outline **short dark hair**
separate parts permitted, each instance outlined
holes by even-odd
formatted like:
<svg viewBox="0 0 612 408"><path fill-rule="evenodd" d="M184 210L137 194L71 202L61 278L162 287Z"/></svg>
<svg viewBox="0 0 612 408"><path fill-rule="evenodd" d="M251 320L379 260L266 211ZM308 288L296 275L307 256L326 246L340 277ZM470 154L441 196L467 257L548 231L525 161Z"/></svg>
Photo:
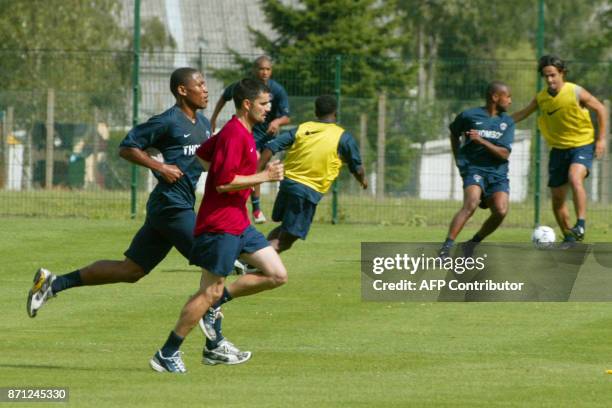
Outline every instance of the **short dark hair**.
<svg viewBox="0 0 612 408"><path fill-rule="evenodd" d="M194 74L199 72L198 70L193 68L187 67L179 68L172 72L170 79L170 89L175 98L179 97L178 91L178 87L182 85L187 85L193 75Z"/></svg>
<svg viewBox="0 0 612 408"><path fill-rule="evenodd" d="M549 66L553 66L557 68L559 72L566 74L568 71L566 62L562 60L558 57L553 55L545 55L540 58L538 65L538 72L542 75L544 67Z"/></svg>
<svg viewBox="0 0 612 408"><path fill-rule="evenodd" d="M320 117L335 113L337 110L337 103L336 98L332 95L326 94L318 97L315 101L315 116Z"/></svg>
<svg viewBox="0 0 612 408"><path fill-rule="evenodd" d="M507 89L509 87L504 82L498 81L493 81L488 84L488 85L486 89L486 93L485 96L487 101L492 101L492 96L500 92L505 88Z"/></svg>
<svg viewBox="0 0 612 408"><path fill-rule="evenodd" d="M266 55L261 55L254 60L253 64L253 68L255 69L259 68L259 66L262 61L266 61L272 64L272 61L270 57Z"/></svg>
<svg viewBox="0 0 612 408"><path fill-rule="evenodd" d="M240 109L244 100L254 101L260 94L265 93L270 93L270 89L261 81L256 79L246 78L236 83L237 84L233 87L232 96L236 109Z"/></svg>

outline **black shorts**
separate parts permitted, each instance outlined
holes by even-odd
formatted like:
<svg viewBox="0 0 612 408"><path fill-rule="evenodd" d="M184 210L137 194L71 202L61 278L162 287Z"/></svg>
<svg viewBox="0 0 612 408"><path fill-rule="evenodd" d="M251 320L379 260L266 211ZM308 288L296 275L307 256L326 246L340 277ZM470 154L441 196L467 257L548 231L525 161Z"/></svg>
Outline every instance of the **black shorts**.
<svg viewBox="0 0 612 408"><path fill-rule="evenodd" d="M281 190L277 195L272 214L272 220L276 222L282 222L281 229L294 236L305 239L308 233L313 220L317 205L307 200L303 197L288 193Z"/></svg>
<svg viewBox="0 0 612 408"><path fill-rule="evenodd" d="M133 261L144 269L145 273L149 273L153 269L166 257L172 247L175 247L184 257L188 259L194 239L193 234L196 216L193 209L176 209L175 208L165 210L158 214L147 215L144 225L140 229L134 237L129 247L124 254L127 258Z"/></svg>

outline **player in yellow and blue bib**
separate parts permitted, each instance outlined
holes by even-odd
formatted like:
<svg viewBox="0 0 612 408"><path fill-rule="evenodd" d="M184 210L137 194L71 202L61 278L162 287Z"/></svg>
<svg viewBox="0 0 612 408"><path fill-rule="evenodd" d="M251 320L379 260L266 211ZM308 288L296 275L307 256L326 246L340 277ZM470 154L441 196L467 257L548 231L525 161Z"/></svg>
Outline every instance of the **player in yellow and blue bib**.
<svg viewBox="0 0 612 408"><path fill-rule="evenodd" d="M549 158L549 180L548 185L551 189L553 213L563 233L565 242L571 243L584 238L586 226L587 197L583 181L588 177L594 154L598 159L602 157L606 149L605 133L608 115L604 106L599 100L583 88L573 83L564 81L568 71L565 62L555 56L546 55L539 60L538 70L547 82L548 87L539 92L528 106L512 115L515 122L519 122L535 111L539 111L538 126L551 150ZM566 203L568 187L572 189L577 220L575 225L571 228L569 212ZM596 113L598 124L597 138L589 113L589 109Z"/></svg>

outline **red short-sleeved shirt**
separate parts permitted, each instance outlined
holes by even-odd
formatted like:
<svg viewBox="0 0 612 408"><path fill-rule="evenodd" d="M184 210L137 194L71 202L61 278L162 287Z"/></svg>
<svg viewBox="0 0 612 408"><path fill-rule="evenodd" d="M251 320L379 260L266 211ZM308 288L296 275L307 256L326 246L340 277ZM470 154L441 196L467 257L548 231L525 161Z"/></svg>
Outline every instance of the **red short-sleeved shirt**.
<svg viewBox="0 0 612 408"><path fill-rule="evenodd" d="M205 142L197 149L196 154L204 160L210 162L210 166L206 181L204 196L197 215L196 226L193 235L197 236L205 232L224 233L239 235L250 225L246 205L251 189L247 189L226 193L219 193L215 187L230 183L236 175L254 175L257 170L257 154L253 134L247 130L241 122L234 116L222 129L218 134Z"/></svg>

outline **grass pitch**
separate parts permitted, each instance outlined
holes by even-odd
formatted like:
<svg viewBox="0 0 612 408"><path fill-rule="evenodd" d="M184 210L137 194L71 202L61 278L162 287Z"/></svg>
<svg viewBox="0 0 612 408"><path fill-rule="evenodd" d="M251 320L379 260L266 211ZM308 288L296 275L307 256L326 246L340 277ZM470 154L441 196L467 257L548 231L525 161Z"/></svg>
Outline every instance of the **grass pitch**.
<svg viewBox="0 0 612 408"><path fill-rule="evenodd" d="M286 287L233 301L225 306L224 334L239 347L253 351L254 357L244 365L211 367L200 364L203 336L196 328L183 346L188 375L155 374L147 362L172 329L182 305L198 285L200 273L174 251L151 275L137 283L70 289L49 302L33 320L25 312L26 296L35 270L42 265L57 273L66 273L98 259L119 259L142 221L71 220L4 218L0 232L0 296L3 313L1 321L0 387L69 387L69 406L81 407L96 406L319 407L556 406L610 406L612 376L604 372L612 367L612 306L606 303L383 303L360 301L360 241L439 241L445 236L445 228L315 224L307 241L298 243L282 257L291 275ZM498 241L528 241L530 230L502 228L492 238ZM590 240L606 241L605 231L590 231ZM469 237L473 230L467 229L460 238Z"/></svg>

